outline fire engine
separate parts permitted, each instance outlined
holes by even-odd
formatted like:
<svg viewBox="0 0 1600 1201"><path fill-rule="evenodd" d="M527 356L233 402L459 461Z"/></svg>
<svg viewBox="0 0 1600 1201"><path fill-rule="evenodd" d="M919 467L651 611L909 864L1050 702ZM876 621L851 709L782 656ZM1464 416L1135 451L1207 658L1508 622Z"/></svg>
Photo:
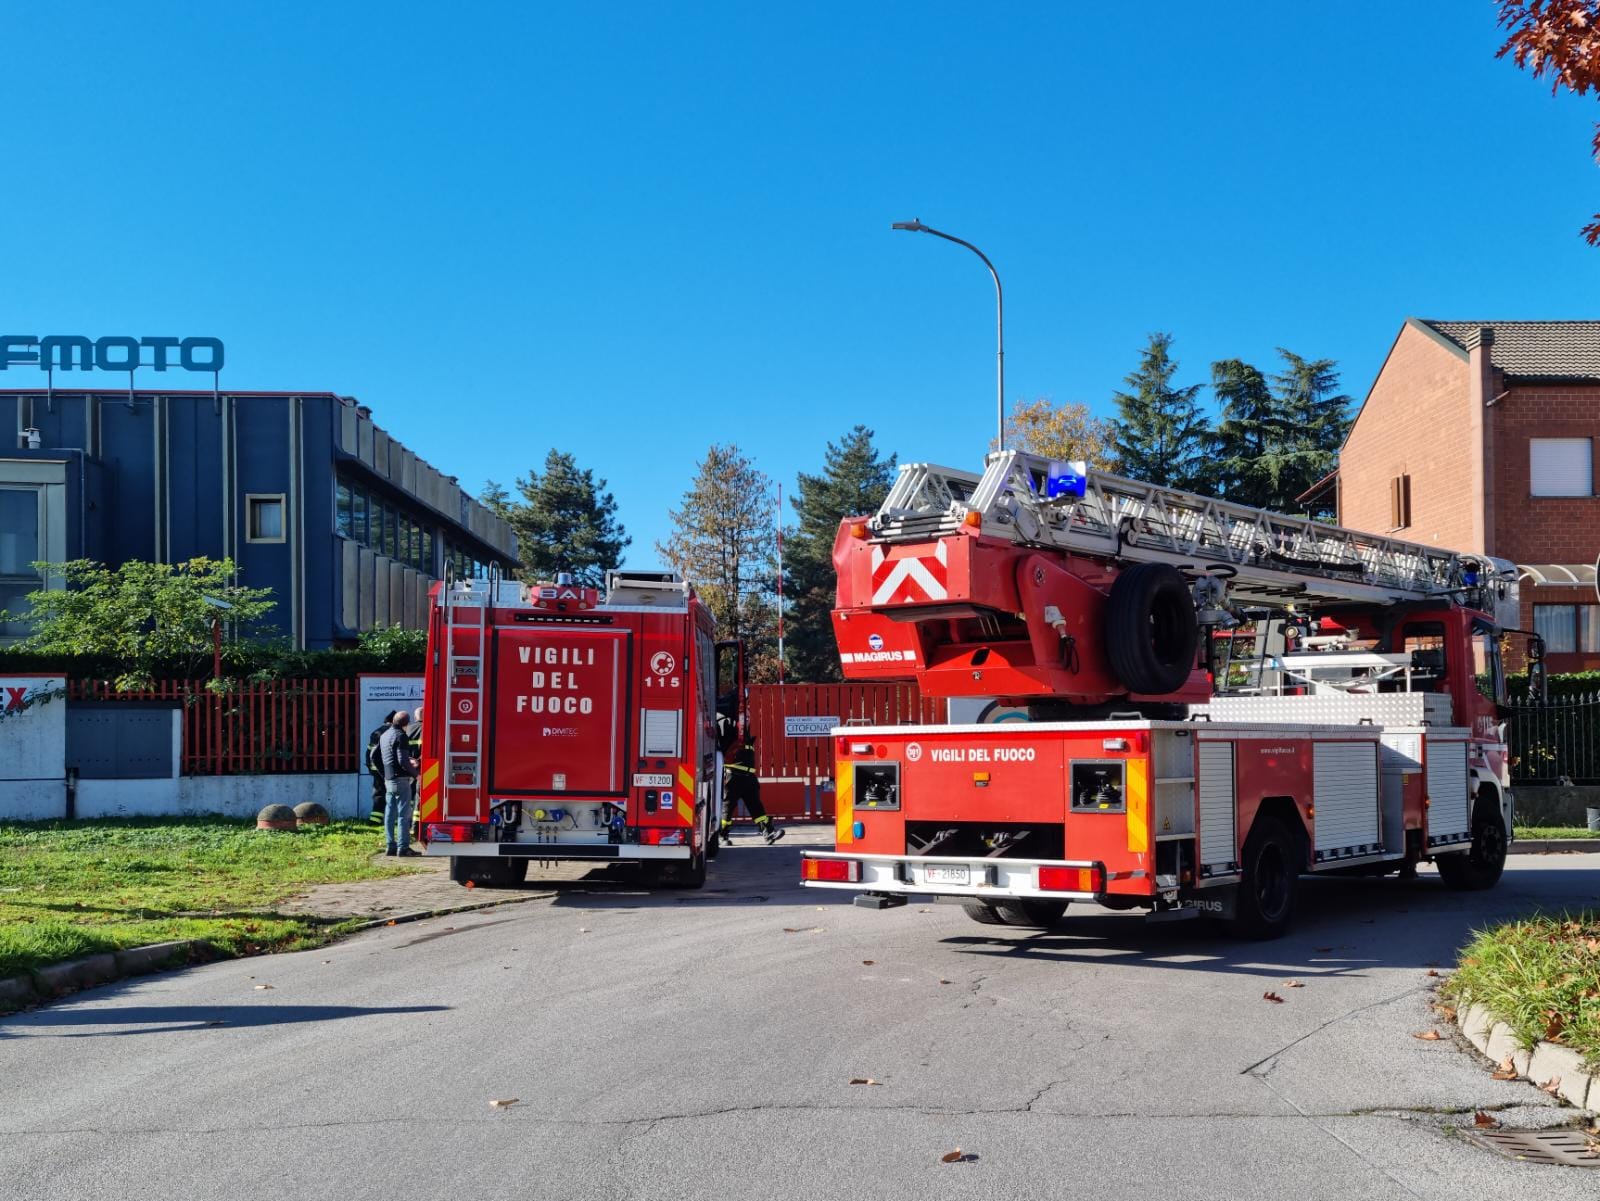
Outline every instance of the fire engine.
<svg viewBox="0 0 1600 1201"><path fill-rule="evenodd" d="M1519 619L1513 564L1289 517L1008 450L991 454L981 475L925 464L905 465L875 516L843 521L833 551L839 580L834 625L846 678L915 680L926 695L947 699L954 724L836 729L836 849L802 856L805 885L858 891L857 903L883 909L915 896L957 900L977 922L1032 927L1053 926L1073 900L1147 911L1154 921L1211 915L1240 937L1276 937L1290 927L1299 878L1308 875L1409 873L1428 859L1451 888L1485 889L1499 880L1513 826L1501 651ZM1529 662L1543 658L1539 639L1526 635Z"/></svg>
<svg viewBox="0 0 1600 1201"><path fill-rule="evenodd" d="M452 879L462 884L510 886L525 880L529 861L586 860L637 863L647 884L698 889L716 852L722 770L718 728L743 730L743 656L737 643L715 642L713 619L690 585L674 572L611 571L603 594L563 576L554 585L529 585L502 579L443 581L431 591L418 808L424 854L450 857Z"/></svg>

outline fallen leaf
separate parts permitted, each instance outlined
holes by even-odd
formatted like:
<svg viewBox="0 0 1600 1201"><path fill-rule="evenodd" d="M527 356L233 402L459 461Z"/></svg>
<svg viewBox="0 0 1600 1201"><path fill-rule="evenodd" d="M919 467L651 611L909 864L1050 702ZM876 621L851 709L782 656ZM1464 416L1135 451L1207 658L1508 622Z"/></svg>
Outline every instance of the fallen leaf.
<svg viewBox="0 0 1600 1201"><path fill-rule="evenodd" d="M518 1103L520 1098L509 1098L507 1099L491 1099L488 1103L491 1108L502 1108L509 1107Z"/></svg>
<svg viewBox="0 0 1600 1201"><path fill-rule="evenodd" d="M1435 977L1435 978L1440 976L1440 972L1434 969L1430 969L1427 973L1427 977Z"/></svg>
<svg viewBox="0 0 1600 1201"><path fill-rule="evenodd" d="M1453 1023L1457 1020L1457 1012L1455 1008L1444 1005L1435 1005L1436 1010L1445 1021Z"/></svg>
<svg viewBox="0 0 1600 1201"><path fill-rule="evenodd" d="M875 961L868 959L861 962L865 966L870 966L875 965Z"/></svg>
<svg viewBox="0 0 1600 1201"><path fill-rule="evenodd" d="M951 980L941 978L938 982L941 985L947 985L951 983Z"/></svg>
<svg viewBox="0 0 1600 1201"><path fill-rule="evenodd" d="M1303 982L1296 980L1288 980L1283 982L1283 987L1293 989L1306 987Z"/></svg>
<svg viewBox="0 0 1600 1201"><path fill-rule="evenodd" d="M1283 1003L1285 999L1270 990L1263 993L1263 1000L1274 1003Z"/></svg>
<svg viewBox="0 0 1600 1201"><path fill-rule="evenodd" d="M942 1163L955 1163L960 1162L963 1158L963 1152L958 1148L939 1157Z"/></svg>
<svg viewBox="0 0 1600 1201"><path fill-rule="evenodd" d="M917 911L919 914L923 914L932 913L931 909L925 908L921 908Z"/></svg>
<svg viewBox="0 0 1600 1201"><path fill-rule="evenodd" d="M275 986L265 983L254 985L255 990L272 990Z"/></svg>
<svg viewBox="0 0 1600 1201"><path fill-rule="evenodd" d="M1424 1041L1440 1041L1442 1036L1437 1029L1430 1029L1420 1032L1414 1032L1412 1036L1413 1038Z"/></svg>
<svg viewBox="0 0 1600 1201"><path fill-rule="evenodd" d="M578 931L579 934L591 932L591 928L584 927L580 927Z"/></svg>
<svg viewBox="0 0 1600 1201"><path fill-rule="evenodd" d="M852 1078L848 1083L852 1085L880 1086L881 1082L871 1078Z"/></svg>
<svg viewBox="0 0 1600 1201"><path fill-rule="evenodd" d="M1496 1128L1500 1125L1499 1121L1489 1114L1480 1110L1475 1113L1474 1122L1476 1127L1483 1128Z"/></svg>
<svg viewBox="0 0 1600 1201"><path fill-rule="evenodd" d="M1491 1079L1498 1081L1511 1081L1517 1079L1517 1073L1514 1068L1502 1066L1491 1073Z"/></svg>
<svg viewBox="0 0 1600 1201"><path fill-rule="evenodd" d="M326 959L321 961L322 964L325 965L331 964L332 961Z"/></svg>
<svg viewBox="0 0 1600 1201"><path fill-rule="evenodd" d="M1543 1084L1538 1086L1541 1090L1551 1095L1556 1095L1559 1091L1561 1081L1561 1077L1554 1077Z"/></svg>
<svg viewBox="0 0 1600 1201"><path fill-rule="evenodd" d="M391 919L386 922L386 926L391 927L397 925L396 921Z"/></svg>
<svg viewBox="0 0 1600 1201"><path fill-rule="evenodd" d="M1544 1035L1545 1041L1559 1042L1565 1027L1565 1017L1560 1012L1553 1010L1546 1011L1547 1023Z"/></svg>

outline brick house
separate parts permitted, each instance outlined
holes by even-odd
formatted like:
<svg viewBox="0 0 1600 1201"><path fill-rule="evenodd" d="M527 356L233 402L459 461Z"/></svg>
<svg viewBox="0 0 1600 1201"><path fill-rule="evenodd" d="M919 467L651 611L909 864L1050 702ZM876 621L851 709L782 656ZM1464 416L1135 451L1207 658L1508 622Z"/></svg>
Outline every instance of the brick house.
<svg viewBox="0 0 1600 1201"><path fill-rule="evenodd" d="M1441 321L1410 318L1403 324L1341 450L1337 479L1339 521L1345 526L1508 559L1522 566L1522 624L1545 635L1552 672L1600 668L1600 611L1595 588L1595 562L1600 550L1600 499L1595 486L1595 438L1600 435L1600 321Z"/></svg>

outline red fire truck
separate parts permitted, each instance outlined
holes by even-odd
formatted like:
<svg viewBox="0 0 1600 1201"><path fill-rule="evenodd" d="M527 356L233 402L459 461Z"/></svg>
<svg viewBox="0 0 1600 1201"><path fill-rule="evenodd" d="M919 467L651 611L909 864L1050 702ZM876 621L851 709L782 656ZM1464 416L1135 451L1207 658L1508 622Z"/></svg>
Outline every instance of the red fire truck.
<svg viewBox="0 0 1600 1201"><path fill-rule="evenodd" d="M915 679L925 694L948 699L955 725L837 729L836 850L803 856L802 879L811 887L855 890L869 908L902 904L911 896L957 899L978 922L1036 927L1056 923L1072 900L1148 910L1157 921L1211 914L1240 936L1275 937L1289 928L1301 875L1409 873L1429 859L1449 887L1488 888L1499 879L1512 829L1512 799L1504 734L1502 646L1519 619L1513 565L1287 517L1005 450L990 456L982 476L924 464L905 465L877 515L843 522L836 542L838 647L847 679ZM1530 661L1543 655L1537 637L1527 637Z"/></svg>
<svg viewBox="0 0 1600 1201"><path fill-rule="evenodd" d="M743 660L737 643L715 643L713 619L690 586L673 572L612 571L604 594L566 578L537 587L500 579L447 581L433 587L425 677L422 757L418 811L424 854L450 856L452 878L460 883L507 887L525 879L529 861L584 860L639 863L647 884L699 888L716 849L722 770L718 739L719 697L724 727L743 731Z"/></svg>

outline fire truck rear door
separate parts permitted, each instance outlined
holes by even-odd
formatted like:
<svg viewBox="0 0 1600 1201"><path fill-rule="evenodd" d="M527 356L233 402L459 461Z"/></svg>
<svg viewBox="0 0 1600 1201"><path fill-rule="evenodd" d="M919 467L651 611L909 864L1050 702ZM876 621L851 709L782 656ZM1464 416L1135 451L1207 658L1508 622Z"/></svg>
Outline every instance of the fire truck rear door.
<svg viewBox="0 0 1600 1201"><path fill-rule="evenodd" d="M490 741L490 787L496 795L546 796L565 794L624 795L629 783L622 767L628 744L630 634L626 630L555 626L498 630L494 647L495 695Z"/></svg>

